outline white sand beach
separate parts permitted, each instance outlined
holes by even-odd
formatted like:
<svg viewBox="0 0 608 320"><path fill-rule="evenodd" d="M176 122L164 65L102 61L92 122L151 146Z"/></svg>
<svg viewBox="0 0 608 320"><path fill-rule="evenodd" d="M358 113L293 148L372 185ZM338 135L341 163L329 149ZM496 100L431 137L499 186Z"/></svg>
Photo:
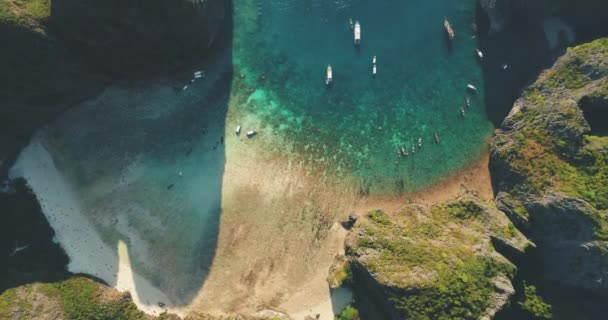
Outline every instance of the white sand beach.
<svg viewBox="0 0 608 320"><path fill-rule="evenodd" d="M71 259L68 268L69 272L86 274L99 278L120 291L129 291L138 307L145 312L151 314L158 314L167 308L158 307L158 302L165 303L171 312L180 313L180 310L170 308L171 300L159 290L131 270L128 251L124 243L118 243L118 258L114 250L102 241L96 230L81 212L79 201L74 195L69 185L55 166L52 158L43 145L39 137L35 137L30 145L23 150L10 172L10 179L21 177L25 179L37 198L51 226L54 230L56 238Z"/></svg>

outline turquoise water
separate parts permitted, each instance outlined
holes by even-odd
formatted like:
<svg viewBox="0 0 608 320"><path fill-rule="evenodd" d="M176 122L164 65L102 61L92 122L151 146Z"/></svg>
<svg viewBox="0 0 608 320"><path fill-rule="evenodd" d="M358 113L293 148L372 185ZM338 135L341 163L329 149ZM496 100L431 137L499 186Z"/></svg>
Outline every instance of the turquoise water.
<svg viewBox="0 0 608 320"><path fill-rule="evenodd" d="M336 178L343 190L327 190L329 196L352 190L353 183L362 193L389 194L420 189L468 165L480 155L493 128L485 115L483 80L475 53L476 41L471 30L476 2L447 0L395 2L386 0L341 2L249 0L235 0L232 44L208 66L199 66L207 76L193 83L191 69L180 83L160 79L136 84L118 84L60 116L37 135L66 182L56 179L74 194L68 198L57 197L45 176L29 181L52 222L71 223L64 213L79 211L92 225L116 258L117 243L125 242L134 271L162 290L174 304L189 304L205 282L216 255L222 213L235 220L239 192L250 187L235 176L235 168L244 165L245 154L256 153L251 159L284 159ZM277 194L278 199L251 210L281 212L281 218L298 217L302 209L289 194ZM362 26L362 45L355 49L348 17L359 20ZM467 82L480 88L462 119L459 108L464 107ZM260 133L253 140L233 133L237 122ZM443 17L448 16L457 35L451 47L443 30ZM273 163L260 162L252 174L272 175ZM334 85L327 89L324 82L327 64L334 67ZM378 57L378 76L371 76L373 54ZM397 148L409 148L410 157L397 158ZM78 242L89 237L86 232L75 230ZM422 137L424 145L412 155L411 150ZM117 269L117 261L111 261L106 269L111 273ZM116 280L114 274L103 279L112 285ZM43 166L31 161L35 174ZM72 251L69 256L75 260L80 253ZM434 142L435 132L441 139L440 145ZM146 292L137 290L145 302ZM78 272L91 273L91 266ZM285 184L275 190L290 189ZM247 225L253 229L265 226Z"/></svg>
<svg viewBox="0 0 608 320"><path fill-rule="evenodd" d="M258 90L239 109L245 114L254 114L262 123L294 148L296 154L311 163L325 166L339 176L354 176L362 191L375 193L411 191L419 189L464 167L479 156L492 129L485 113L481 69L475 55L476 41L472 27L475 11L475 1L425 0L403 1L376 0L342 1L312 1L236 0L234 46L235 75L244 75L240 88L244 91ZM361 22L362 42L358 49L353 44L353 35L348 22L350 17ZM459 109L465 106L466 88L468 82L481 89L476 95L470 95L471 106L463 120ZM451 21L457 35L452 44L448 41L443 28L444 15ZM324 85L325 71L328 64L333 66L334 84L330 89ZM409 149L410 157L399 158L396 151L402 147ZM377 55L378 75L372 77L372 58ZM411 150L420 137L424 145L412 156ZM439 135L441 144L434 144L434 133Z"/></svg>

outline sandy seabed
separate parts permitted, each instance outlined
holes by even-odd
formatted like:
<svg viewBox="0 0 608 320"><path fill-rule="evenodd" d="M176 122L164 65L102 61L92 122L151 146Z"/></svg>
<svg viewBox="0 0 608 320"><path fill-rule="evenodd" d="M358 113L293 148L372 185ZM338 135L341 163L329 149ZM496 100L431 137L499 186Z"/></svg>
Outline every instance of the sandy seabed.
<svg viewBox="0 0 608 320"><path fill-rule="evenodd" d="M118 243L118 249L114 250L104 243L93 226L82 213L78 199L74 194L69 184L55 166L52 158L38 137L35 137L28 147L23 150L10 172L10 178L23 177L36 196L43 211L55 233L56 238L70 258L68 270L73 273L80 273L90 275L101 279L120 291L129 291L132 295L134 301L140 309L149 314L158 314L165 309L158 307L158 302L166 303L171 301L168 297L142 277L132 271L127 246L123 243ZM171 310L179 314L181 310ZM135 282L138 287L136 291ZM115 251L119 253L117 257Z"/></svg>
<svg viewBox="0 0 608 320"><path fill-rule="evenodd" d="M320 319L333 319L334 315L353 299L349 290L330 291L325 278L335 255L343 253L343 241L347 233L335 222L351 211L361 215L369 210L379 208L390 211L412 202L430 205L452 199L466 192L474 192L483 198L492 198L487 153L477 162L460 172L420 192L391 197L357 197L355 192L345 191L336 192L324 179L301 168L295 168L286 161L262 155L251 157L255 143L235 137L227 139L227 163L224 177L223 206L216 254L209 275L201 289L190 305L183 308L171 308L171 299L149 282L131 270L128 247L120 241L116 249L105 244L94 227L80 211L79 202L41 141L36 137L22 153L11 171L11 178L23 176L37 196L43 210L63 247L70 258L69 271L91 275L103 280L120 291L129 291L140 309L150 314L158 314L167 308L171 312L183 315L193 311L222 315L234 312L252 314L264 307L284 312L296 319L302 319L307 315L320 315ZM160 309L158 301L168 305ZM335 212L324 218L326 212Z"/></svg>

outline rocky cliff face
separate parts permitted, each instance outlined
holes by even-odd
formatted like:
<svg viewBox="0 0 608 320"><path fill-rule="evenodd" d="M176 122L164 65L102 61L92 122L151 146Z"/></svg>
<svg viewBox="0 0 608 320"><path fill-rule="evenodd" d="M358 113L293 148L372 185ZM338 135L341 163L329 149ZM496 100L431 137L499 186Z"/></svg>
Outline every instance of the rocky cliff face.
<svg viewBox="0 0 608 320"><path fill-rule="evenodd" d="M607 131L606 122L594 119L603 118L608 110L608 39L602 39L569 50L552 68L542 73L538 81L529 87L518 101L498 132L492 144L491 168L498 206L510 216L514 222L524 230L538 246L538 250L544 263L544 277L558 284L577 288L603 290L608 289L608 254L608 137L604 136Z"/></svg>
<svg viewBox="0 0 608 320"><path fill-rule="evenodd" d="M128 0L52 0L49 22L52 31L67 45L76 50L90 61L92 66L98 70L124 76L132 76L136 74L157 74L201 59L209 50L218 36L222 24L228 14L228 0L150 0L146 1Z"/></svg>
<svg viewBox="0 0 608 320"><path fill-rule="evenodd" d="M407 206L395 213L385 213L381 211L372 211L356 223L347 241L347 255L350 261L353 284L359 306L364 314L372 310L378 314L366 314L370 318L395 319L477 319L481 317L490 318L507 303L514 291L509 278L514 274L514 266L495 249L493 243L500 242L502 247L509 247L512 251L521 253L529 243L525 237L509 222L506 216L490 204L486 204L473 197L467 196L456 201L428 208L414 205Z"/></svg>

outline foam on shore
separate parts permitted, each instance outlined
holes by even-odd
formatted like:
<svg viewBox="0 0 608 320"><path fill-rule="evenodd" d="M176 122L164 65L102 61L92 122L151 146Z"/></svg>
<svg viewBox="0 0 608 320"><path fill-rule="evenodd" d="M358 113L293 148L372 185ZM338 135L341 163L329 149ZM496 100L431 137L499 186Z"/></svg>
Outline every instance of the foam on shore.
<svg viewBox="0 0 608 320"><path fill-rule="evenodd" d="M70 259L68 270L73 273L81 273L97 277L120 291L129 291L138 307L143 311L149 314L158 314L169 307L169 311L180 314L179 310L170 309L171 302L169 298L145 279L132 271L126 245L122 242L118 242L118 247L115 251L103 241L93 226L82 213L80 202L74 194L70 185L56 167L52 158L39 137L35 137L29 146L23 150L15 164L10 171L10 178L14 179L20 177L24 178L37 198L42 210L55 232L55 237L61 245ZM166 306L162 308L158 307L158 302L163 302Z"/></svg>

